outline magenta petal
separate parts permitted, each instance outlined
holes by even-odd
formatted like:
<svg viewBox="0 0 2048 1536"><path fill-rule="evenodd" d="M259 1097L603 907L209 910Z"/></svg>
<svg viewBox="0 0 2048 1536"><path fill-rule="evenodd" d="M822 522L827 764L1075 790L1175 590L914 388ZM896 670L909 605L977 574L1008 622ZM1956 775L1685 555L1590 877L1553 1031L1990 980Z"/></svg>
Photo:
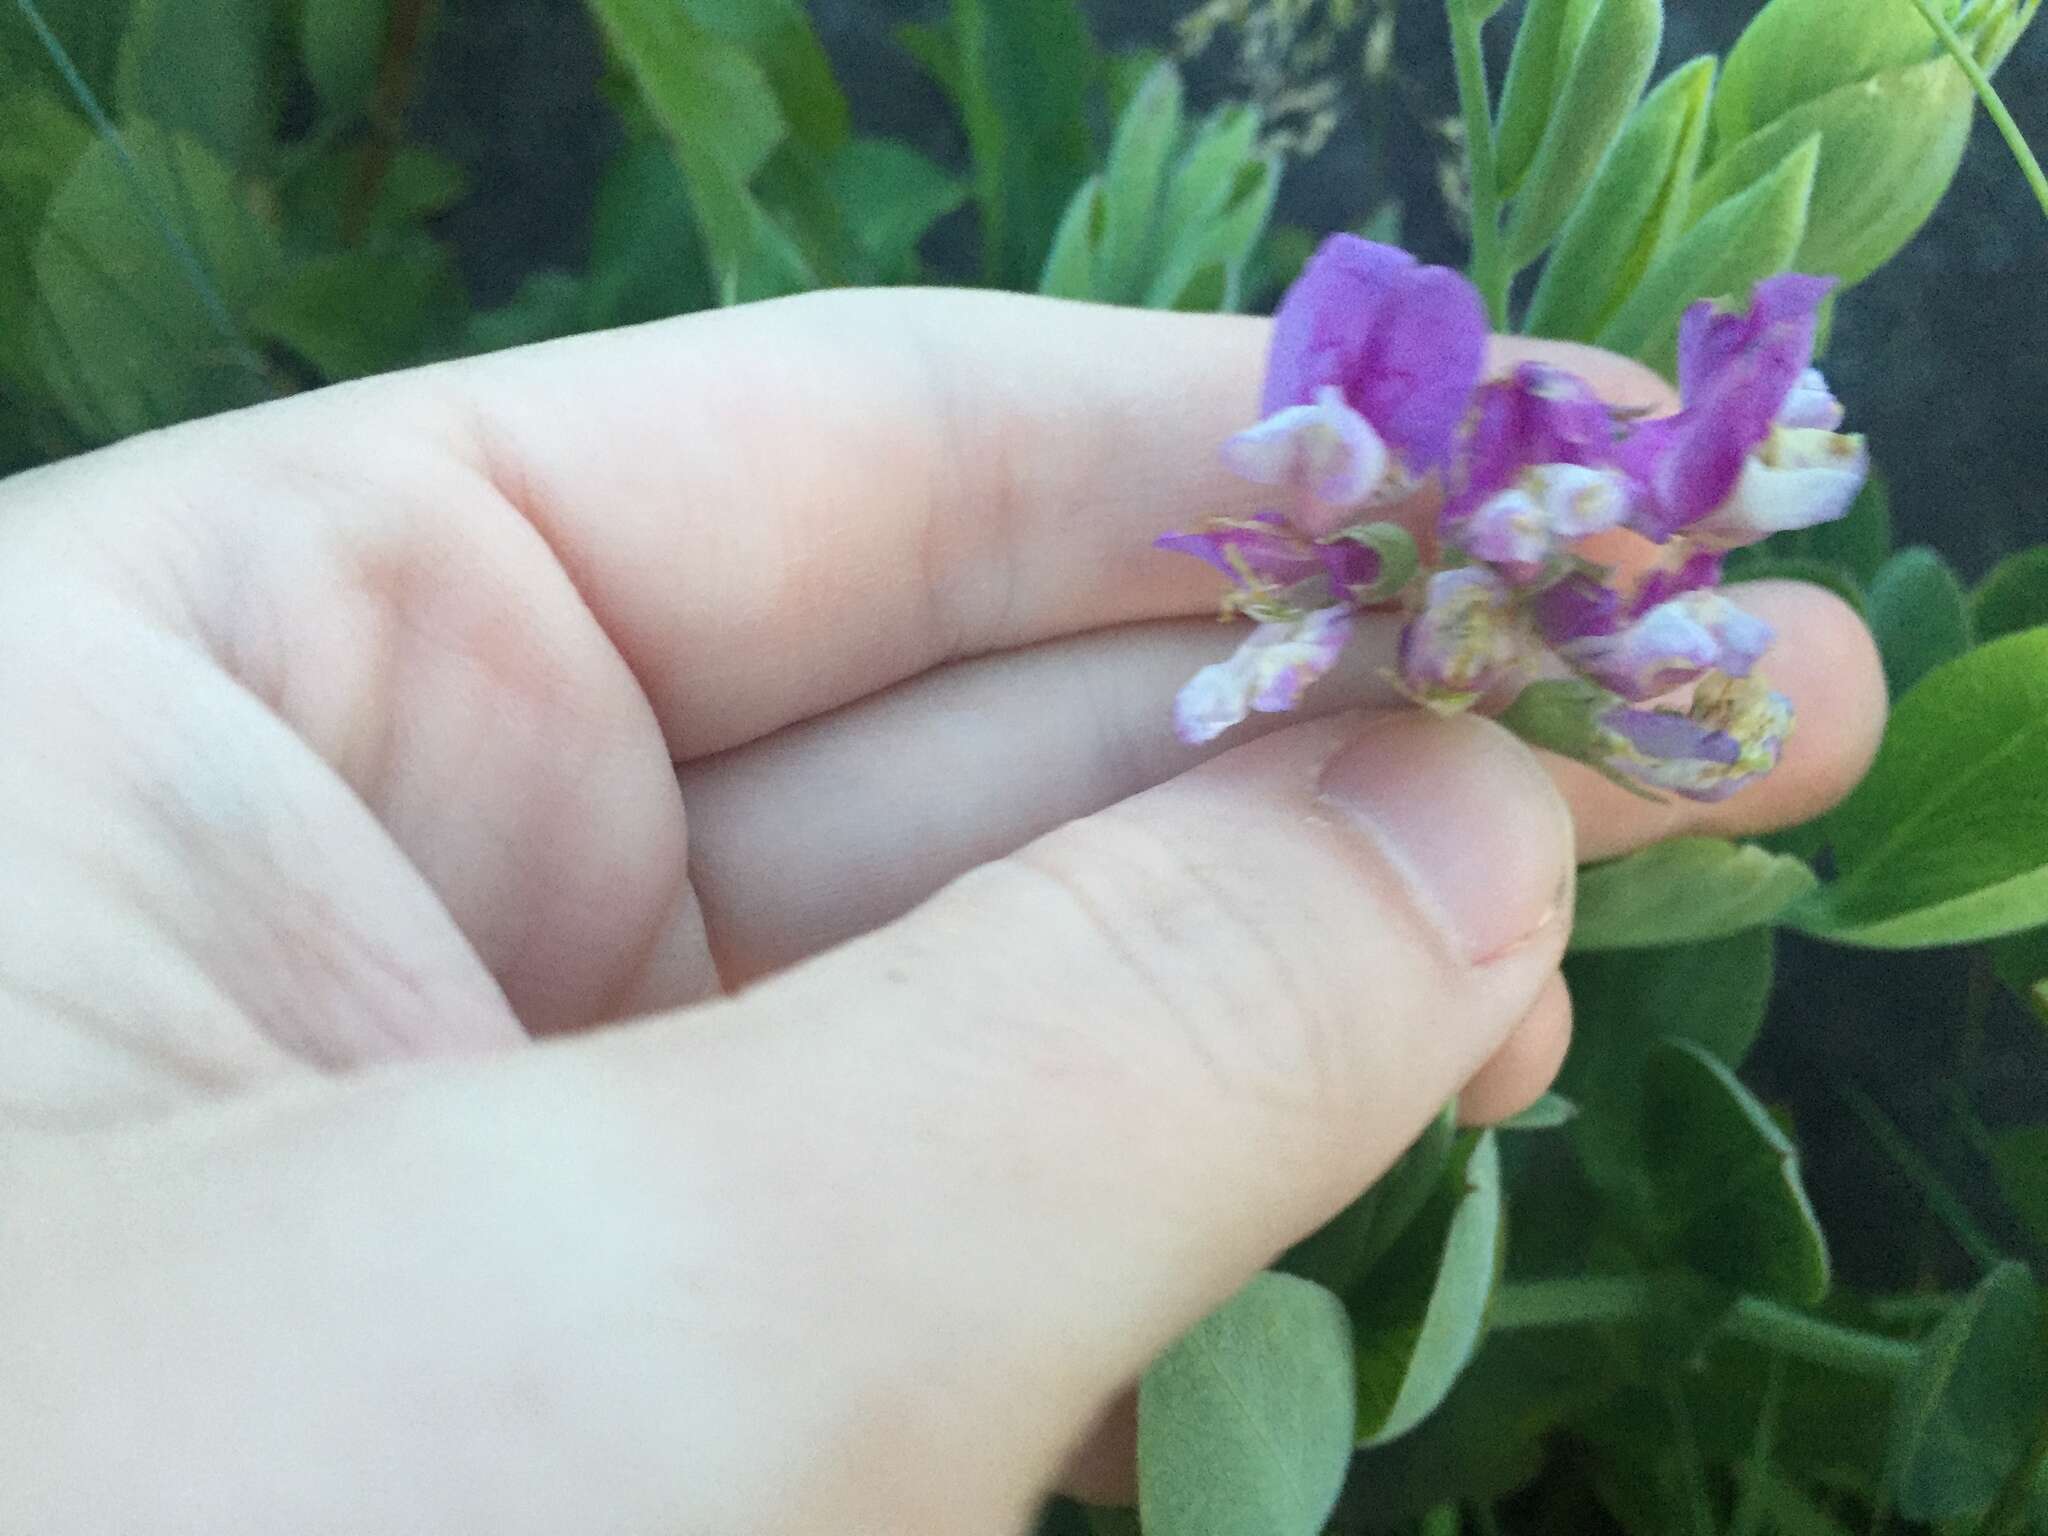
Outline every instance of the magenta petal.
<svg viewBox="0 0 2048 1536"><path fill-rule="evenodd" d="M1194 556L1238 582L1248 570L1257 580L1275 587L1285 587L1319 574L1325 565L1313 545L1291 533L1277 514L1260 514L1250 525L1224 523L1205 530L1167 534L1153 541L1155 548Z"/></svg>
<svg viewBox="0 0 2048 1536"><path fill-rule="evenodd" d="M1626 606L1620 593L1587 575L1576 572L1546 589L1535 600L1534 611L1539 630L1553 646L1591 637L1612 634L1622 623Z"/></svg>
<svg viewBox="0 0 2048 1536"><path fill-rule="evenodd" d="M1467 449L1469 466L1459 495L1445 514L1449 520L1510 485L1523 470L1542 464L1601 465L1610 461L1616 444L1610 412L1584 381L1565 371L1534 363L1521 365L1510 379L1487 384L1480 390Z"/></svg>
<svg viewBox="0 0 2048 1536"><path fill-rule="evenodd" d="M1448 457L1483 368L1488 330L1483 303L1468 281L1450 269L1419 266L1407 252L1342 234L1323 243L1276 312L1261 415L1312 403L1321 389L1334 385L1417 475L1438 468Z"/></svg>
<svg viewBox="0 0 2048 1536"><path fill-rule="evenodd" d="M1559 646L1560 653L1578 671L1624 698L1638 700L1657 697L1716 670L1738 678L1748 675L1774 638L1770 626L1715 592L1695 592L1656 606L1613 634L1588 636Z"/></svg>

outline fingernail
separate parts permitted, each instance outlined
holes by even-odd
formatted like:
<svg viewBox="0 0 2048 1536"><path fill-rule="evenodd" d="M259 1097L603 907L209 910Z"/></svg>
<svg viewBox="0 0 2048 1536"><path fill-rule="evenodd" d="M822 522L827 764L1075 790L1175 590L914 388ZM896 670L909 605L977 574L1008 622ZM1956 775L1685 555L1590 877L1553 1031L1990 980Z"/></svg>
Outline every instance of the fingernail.
<svg viewBox="0 0 2048 1536"><path fill-rule="evenodd" d="M1555 921L1569 900L1574 867L1574 834L1568 810L1532 752L1495 724L1470 717L1441 719L1416 711L1387 716L1369 727L1328 761L1320 782L1321 795L1365 830L1409 887L1416 906L1466 963L1483 964L1515 948Z"/></svg>

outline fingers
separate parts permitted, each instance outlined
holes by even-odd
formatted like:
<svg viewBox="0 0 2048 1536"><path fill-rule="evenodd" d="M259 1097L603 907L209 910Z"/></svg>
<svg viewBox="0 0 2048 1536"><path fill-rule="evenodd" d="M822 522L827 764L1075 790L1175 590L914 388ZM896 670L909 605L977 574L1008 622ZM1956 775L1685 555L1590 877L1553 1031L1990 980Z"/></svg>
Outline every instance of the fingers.
<svg viewBox="0 0 2048 1536"><path fill-rule="evenodd" d="M1458 1096L1459 1120L1468 1125L1495 1124L1532 1106L1556 1080L1571 1039L1572 1003L1562 975L1552 976L1528 1013Z"/></svg>
<svg viewBox="0 0 2048 1536"><path fill-rule="evenodd" d="M60 1169L19 1168L37 1205L0 1235L12 1290L0 1327L0 1441L21 1450L24 1474L0 1483L0 1527L17 1530L187 1528L627 1533L666 1528L949 1531L1019 1525L1084 1423L1165 1344L1379 1173L1502 1042L1554 973L1568 920L1572 831L1553 789L1524 748L1487 723L1403 717L1304 725L1237 750L961 880L909 918L724 1005L485 1061L366 1076L93 1147ZM110 1466L105 1449L139 1408L147 1451Z"/></svg>
<svg viewBox="0 0 2048 1536"><path fill-rule="evenodd" d="M1184 621L1079 637L948 668L847 709L681 771L692 822L691 873L724 974L733 981L783 966L897 916L954 876L1058 826L1162 781L1246 735L1275 728L1285 717L1261 717L1207 751L1184 747L1170 733L1169 700L1189 674L1229 650L1239 632L1210 622ZM1739 600L1776 626L1780 638L1765 666L1800 715L1782 767L1765 781L1714 807L1677 799L1646 803L1576 765L1552 761L1578 821L1582 857L1605 859L1683 831L1737 836L1808 819L1845 794L1867 766L1883 723L1883 679L1874 648L1856 615L1818 587L1767 582L1738 590ZM1388 680L1398 623L1386 617L1365 619L1339 672L1309 696L1312 712L1398 704Z"/></svg>
<svg viewBox="0 0 2048 1536"><path fill-rule="evenodd" d="M1255 511L1260 493L1224 472L1218 445L1255 418L1268 327L1262 320L1149 313L985 293L897 291L814 295L509 353L331 393L263 423L269 432L292 420L326 462L379 461L395 433L430 434L470 461L541 533L648 693L679 759L727 748L951 660L1117 623L1210 610L1216 586L1195 562L1158 556L1152 538L1207 516ZM1503 340L1498 365L1540 355L1576 367L1622 403L1661 408L1670 392L1647 370L1589 348Z"/></svg>

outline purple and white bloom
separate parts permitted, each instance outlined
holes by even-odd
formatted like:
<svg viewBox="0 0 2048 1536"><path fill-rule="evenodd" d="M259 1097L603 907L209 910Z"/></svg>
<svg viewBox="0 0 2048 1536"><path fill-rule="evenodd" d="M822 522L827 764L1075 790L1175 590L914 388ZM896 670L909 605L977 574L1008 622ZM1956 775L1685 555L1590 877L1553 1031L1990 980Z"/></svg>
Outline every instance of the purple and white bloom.
<svg viewBox="0 0 2048 1536"><path fill-rule="evenodd" d="M1721 801L1776 767L1793 724L1790 701L1757 679L1733 679L1716 675L1701 684L1688 711L1623 707L1607 711L1601 722L1612 735L1608 767L1642 783L1700 801Z"/></svg>
<svg viewBox="0 0 2048 1536"><path fill-rule="evenodd" d="M1225 613L1243 613L1262 620L1285 621L1327 604L1332 597L1356 599L1377 591L1386 563L1373 543L1349 537L1316 542L1301 534L1278 513L1263 513L1245 520L1217 519L1199 531L1171 533L1154 541L1157 548L1192 555L1230 577L1237 586L1225 603Z"/></svg>
<svg viewBox="0 0 2048 1536"><path fill-rule="evenodd" d="M1344 500L1371 478L1365 497L1396 493L1448 464L1483 369L1488 330L1483 302L1466 279L1448 268L1422 266L1403 250L1340 234L1324 242L1287 293L1275 315L1261 407L1264 422L1239 438L1232 457L1249 459L1260 484L1278 467L1289 485L1327 479L1331 504L1357 508L1361 500ZM1335 531L1326 505L1305 509L1320 532ZM1372 449L1358 426L1364 425L1385 455L1374 478Z"/></svg>
<svg viewBox="0 0 2048 1536"><path fill-rule="evenodd" d="M1627 700L1642 700L1657 697L1717 671L1741 678L1749 674L1773 640L1772 628L1715 591L1697 591L1660 603L1607 633L1593 632L1555 642L1559 653L1574 669Z"/></svg>
<svg viewBox="0 0 2048 1536"><path fill-rule="evenodd" d="M1191 745L1206 743L1256 712L1282 712L1296 708L1307 688L1333 667L1350 636L1354 610L1343 605L1318 610L1290 622L1261 623L1229 659L1203 668L1181 689L1175 704L1175 731L1181 740Z"/></svg>
<svg viewBox="0 0 2048 1536"><path fill-rule="evenodd" d="M1423 607L1405 627L1398 647L1401 684L1417 700L1444 711L1464 710L1496 687L1532 675L1544 650L1515 588L1482 564L1438 572L1427 585Z"/></svg>
<svg viewBox="0 0 2048 1536"><path fill-rule="evenodd" d="M1330 534L1357 520L1356 511L1371 502L1387 483L1391 462L1388 448L1367 419L1351 408L1334 384L1321 387L1313 403L1287 407L1226 441L1223 452L1226 464L1242 478L1255 484L1286 488L1292 493L1287 517L1296 528L1314 537Z"/></svg>
<svg viewBox="0 0 2048 1536"><path fill-rule="evenodd" d="M1811 526L1843 515L1860 487L1869 467L1861 439L1837 435L1841 407L1812 363L1820 307L1833 285L1829 280L1790 273L1758 284L1747 313L1722 312L1709 302L1693 306L1682 320L1679 344L1680 413L1639 426L1622 447L1620 457L1643 491L1631 524L1659 543L1682 533L1705 547L1725 550L1752 543L1783 529Z"/></svg>
<svg viewBox="0 0 2048 1536"><path fill-rule="evenodd" d="M1495 567L1511 581L1524 585L1540 580L1571 542L1621 525L1630 509L1627 483L1615 471L1568 463L1545 463L1526 471L1516 484L1491 496L1463 519L1455 534L1468 554Z"/></svg>

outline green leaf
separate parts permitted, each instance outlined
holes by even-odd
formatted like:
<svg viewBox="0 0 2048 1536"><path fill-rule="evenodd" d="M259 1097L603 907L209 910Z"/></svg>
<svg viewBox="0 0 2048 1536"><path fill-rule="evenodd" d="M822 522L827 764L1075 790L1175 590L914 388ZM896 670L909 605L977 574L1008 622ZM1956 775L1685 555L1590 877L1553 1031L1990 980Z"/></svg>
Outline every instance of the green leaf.
<svg viewBox="0 0 2048 1536"><path fill-rule="evenodd" d="M1163 270L1174 265L1173 256L1198 246L1216 218L1241 194L1240 177L1243 166L1255 162L1260 120L1257 110L1247 105L1230 105L1203 122L1168 177L1159 227L1170 252L1160 265Z"/></svg>
<svg viewBox="0 0 2048 1536"><path fill-rule="evenodd" d="M1935 58L1939 43L1907 0L1873 4L1868 0L1771 0L1750 22L1728 55L1712 119L1716 145L1725 148L1831 91ZM1936 7L1953 23L1961 0L1936 0Z"/></svg>
<svg viewBox="0 0 2048 1536"><path fill-rule="evenodd" d="M1829 1287L1827 1246L1800 1179L1797 1151L1781 1129L1720 1059L1689 1041L1665 1041L1651 1053L1647 1064L1642 1119L1643 1145L1659 1223L1677 1253L1700 1275L1752 1294L1803 1306L1819 1302Z"/></svg>
<svg viewBox="0 0 2048 1536"><path fill-rule="evenodd" d="M1729 580L1762 579L1764 567L1813 561L1832 566L1852 580L1857 606L1863 606L1864 591L1891 554L1892 533L1888 486L1881 472L1874 469L1846 516L1834 522L1775 535L1765 543L1730 552L1726 567Z"/></svg>
<svg viewBox="0 0 2048 1536"><path fill-rule="evenodd" d="M1872 581L1868 593L1868 615L1884 660L1887 685L1893 697L1901 697L1932 669L1963 654L1971 644L1969 611L1959 578L1935 550L1918 546L1893 555Z"/></svg>
<svg viewBox="0 0 2048 1536"><path fill-rule="evenodd" d="M45 90L24 90L0 98L0 205L7 215L0 219L0 335L9 341L0 347L0 375L16 390L45 401L50 397L37 358L20 340L29 336L38 304L33 265L36 238L49 203L93 140L85 123Z"/></svg>
<svg viewBox="0 0 2048 1536"><path fill-rule="evenodd" d="M1834 274L1850 285L1861 280L1893 256L1926 221L1953 179L1969 136L1976 101L1966 76L1945 56L1840 87L1775 119L1740 142L1718 149L1695 187L1693 208L1704 211L1750 187L1796 147L1817 136L1821 147L1806 226L1792 265L1805 272Z"/></svg>
<svg viewBox="0 0 2048 1536"><path fill-rule="evenodd" d="M592 222L588 283L576 318L567 320L559 334L583 328L602 329L642 323L708 307L717 301L710 271L702 255L688 189L678 165L660 142L644 140L624 146L600 182ZM550 307L545 289L530 298L536 318Z"/></svg>
<svg viewBox="0 0 2048 1536"><path fill-rule="evenodd" d="M1920 1346L1918 1360L1896 1393L1885 1476L1898 1513L1912 1520L1963 1519L1983 1512L2024 1454L2044 1409L2043 1385L2048 1382L2048 1350L2043 1347L2041 1292L2024 1265L2009 1261L1995 1269L1933 1329Z"/></svg>
<svg viewBox="0 0 2048 1536"><path fill-rule="evenodd" d="M1663 18L1662 0L1602 0L1550 114L1541 141L1514 202L1505 238L1510 268L1520 269L1546 248L1578 204L1649 80L1661 39Z"/></svg>
<svg viewBox="0 0 2048 1536"><path fill-rule="evenodd" d="M1534 335L1590 341L1684 226L1693 179L1704 142L1707 111L1713 88L1714 59L1705 55L1688 63L1661 83L1633 113L1562 232L1533 295L1524 329Z"/></svg>
<svg viewBox="0 0 2048 1536"><path fill-rule="evenodd" d="M1496 173L1503 196L1513 195L1533 161L1601 0L1529 0L1515 42L1502 91L1496 133Z"/></svg>
<svg viewBox="0 0 2048 1536"><path fill-rule="evenodd" d="M818 154L829 155L848 141L851 132L849 108L801 0L674 0L711 36L742 48L764 74L795 140Z"/></svg>
<svg viewBox="0 0 2048 1536"><path fill-rule="evenodd" d="M1105 202L1102 178L1093 176L1077 190L1058 227L1038 284L1039 293L1049 296L1080 300L1096 298L1097 253L1105 227Z"/></svg>
<svg viewBox="0 0 2048 1536"><path fill-rule="evenodd" d="M269 66L274 16L271 0L136 0L119 56L117 100L123 115L148 119L161 128L187 133L234 167L253 167L269 141L279 102Z"/></svg>
<svg viewBox="0 0 2048 1536"><path fill-rule="evenodd" d="M470 315L460 350L466 355L477 355L564 337L580 331L587 301L585 283L569 273L543 270L529 275L507 304Z"/></svg>
<svg viewBox="0 0 2048 1536"><path fill-rule="evenodd" d="M773 227L749 186L790 131L768 76L743 46L714 34L673 0L587 0L611 44L623 60L640 95L666 134L688 186L719 297L733 301L808 287L809 272L785 233Z"/></svg>
<svg viewBox="0 0 2048 1536"><path fill-rule="evenodd" d="M125 139L134 163L133 177L109 144L98 140L85 151L49 204L32 261L42 302L33 343L68 413L88 434L107 440L264 398L270 390L234 325L252 302L274 289L282 264L274 234L249 210L228 172L202 145L139 122L129 125ZM181 239L227 313L219 315L193 280L169 235Z"/></svg>
<svg viewBox="0 0 2048 1536"><path fill-rule="evenodd" d="M399 146L380 184L374 201L362 219L360 234L365 239L381 234L414 232L419 224L453 206L468 193L467 178L461 165L443 156L411 144ZM360 149L352 146L313 156L287 174L282 190L284 232L300 250L313 255L343 242L343 227L360 169Z"/></svg>
<svg viewBox="0 0 2048 1536"><path fill-rule="evenodd" d="M1499 1151L1493 1131L1466 1137L1464 1155L1453 1159L1430 1202L1393 1247L1380 1271L1386 1279L1352 1300L1352 1320L1356 1338L1358 1387L1357 1438L1361 1446L1392 1442L1416 1426L1441 1403L1476 1350L1497 1278L1504 1235Z"/></svg>
<svg viewBox="0 0 2048 1536"><path fill-rule="evenodd" d="M1575 1120L1579 1112L1577 1106L1567 1098L1554 1092L1547 1092L1525 1110L1500 1122L1496 1128L1505 1131L1537 1131L1561 1128Z"/></svg>
<svg viewBox="0 0 2048 1536"><path fill-rule="evenodd" d="M306 74L325 110L339 117L359 115L371 98L387 30L391 0L304 0L299 9L299 54Z"/></svg>
<svg viewBox="0 0 2048 1536"><path fill-rule="evenodd" d="M862 138L846 144L833 159L828 170L828 186L842 210L848 234L862 257L861 280L881 283L906 276L920 241L933 224L962 205L968 194L966 184L907 146L891 140Z"/></svg>
<svg viewBox="0 0 2048 1536"><path fill-rule="evenodd" d="M1342 1297L1349 1297L1419 1215L1441 1183L1457 1142L1456 1106L1447 1106L1396 1163L1339 1215L1289 1250L1275 1267L1322 1285Z"/></svg>
<svg viewBox="0 0 2048 1536"><path fill-rule="evenodd" d="M1152 269L1162 188L1169 157L1180 138L1183 91L1179 71L1169 62L1161 62L1148 73L1118 123L1104 175L1104 229L1100 253L1100 295L1126 302L1137 297L1139 282Z"/></svg>
<svg viewBox="0 0 2048 1536"><path fill-rule="evenodd" d="M1002 286L1022 287L1040 272L1061 213L1086 175L1091 156L1086 113L1088 93L1098 74L1098 62L1077 0L952 0L953 35L957 48L960 103L975 169L976 195L982 214L988 278Z"/></svg>
<svg viewBox="0 0 2048 1536"><path fill-rule="evenodd" d="M2048 544L2012 555L2001 562L1977 588L1971 599L1974 633L1984 641L2048 623Z"/></svg>
<svg viewBox="0 0 2048 1536"><path fill-rule="evenodd" d="M2005 1199L2028 1227L2036 1243L2048 1248L2048 1125L2032 1125L1996 1133L1992 1143L1992 1158Z"/></svg>
<svg viewBox="0 0 2048 1536"><path fill-rule="evenodd" d="M1831 820L1831 839L1840 877L1792 913L1795 924L1820 938L1877 948L1917 948L1991 938L2048 922L2048 800L2039 787L2048 780L2048 628L2001 638L1929 673L1896 705L1877 760L1866 780Z"/></svg>
<svg viewBox="0 0 2048 1536"><path fill-rule="evenodd" d="M1356 1404L1350 1327L1341 1301L1323 1288L1290 1275L1263 1274L1227 1305L1198 1326L1147 1370L1139 1389L1138 1478L1140 1520L1147 1536L1318 1536L1341 1488L1352 1451Z"/></svg>
<svg viewBox="0 0 2048 1536"><path fill-rule="evenodd" d="M1637 1179L1639 1115L1647 1058L1661 1039L1674 1036L1701 1045L1729 1066L1741 1064L1762 1026L1773 979L1773 945L1770 930L1757 928L1719 939L1669 948L1572 955L1565 968L1574 1003L1574 1034L1556 1087L1582 1108L1569 1133L1590 1179L1609 1196L1628 1189Z"/></svg>
<svg viewBox="0 0 2048 1536"><path fill-rule="evenodd" d="M1280 158L1271 155L1241 164L1233 180L1228 204L1195 236L1179 243L1172 259L1145 297L1145 302L1153 306L1184 309L1235 310L1241 303L1243 274L1260 245L1277 198L1280 175ZM1219 300L1212 291L1203 295L1204 303L1189 299L1190 285L1199 281L1205 269L1220 268L1226 280Z"/></svg>
<svg viewBox="0 0 2048 1536"><path fill-rule="evenodd" d="M112 95L121 45L134 0L37 0L41 16L91 90L104 99ZM0 85L61 91L65 89L44 47L15 0L0 4Z"/></svg>
<svg viewBox="0 0 2048 1536"><path fill-rule="evenodd" d="M1571 945L1574 952L1652 947L1718 938L1770 922L1818 885L1813 873L1801 860L1714 838L1684 838L1657 845L1625 858L1589 868L1580 872Z"/></svg>
<svg viewBox="0 0 2048 1536"><path fill-rule="evenodd" d="M463 292L451 252L425 235L412 235L331 253L299 264L276 290L262 298L250 311L250 323L260 334L288 346L334 382L409 366L450 351L464 314Z"/></svg>
<svg viewBox="0 0 2048 1536"><path fill-rule="evenodd" d="M1669 373L1675 365L1677 324L1685 309L1699 298L1745 297L1754 283L1788 268L1804 236L1806 213L1820 152L1817 139L1797 145L1768 176L1704 215L1657 260L1597 338L1601 345L1635 356Z"/></svg>

